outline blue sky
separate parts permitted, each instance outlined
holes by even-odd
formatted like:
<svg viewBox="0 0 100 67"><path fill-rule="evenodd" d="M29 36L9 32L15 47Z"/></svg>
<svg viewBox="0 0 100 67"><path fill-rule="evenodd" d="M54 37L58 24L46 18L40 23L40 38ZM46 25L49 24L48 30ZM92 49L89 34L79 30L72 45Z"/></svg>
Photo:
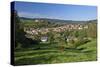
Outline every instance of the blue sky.
<svg viewBox="0 0 100 67"><path fill-rule="evenodd" d="M35 3L31 2L33 3L29 2L15 2L15 10L17 10L18 14L20 17L35 18L48 18L55 19L70 20L80 20L78 21L85 20L90 20L97 19L97 7L95 6L89 6L75 5L70 5L66 4L68 5L60 4L55 4L41 3Z"/></svg>

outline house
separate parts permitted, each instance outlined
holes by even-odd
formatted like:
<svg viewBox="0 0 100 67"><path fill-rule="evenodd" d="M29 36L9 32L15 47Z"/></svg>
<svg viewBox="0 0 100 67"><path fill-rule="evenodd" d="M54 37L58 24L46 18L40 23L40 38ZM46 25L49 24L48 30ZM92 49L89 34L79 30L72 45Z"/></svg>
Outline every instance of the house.
<svg viewBox="0 0 100 67"><path fill-rule="evenodd" d="M78 29L81 30L82 28L83 30L82 25L79 25Z"/></svg>
<svg viewBox="0 0 100 67"><path fill-rule="evenodd" d="M79 39L77 38L72 36L68 36L68 38L66 35L66 38L67 42L70 42L71 40L76 41Z"/></svg>
<svg viewBox="0 0 100 67"><path fill-rule="evenodd" d="M85 24L84 29L88 29L88 25L86 25Z"/></svg>
<svg viewBox="0 0 100 67"><path fill-rule="evenodd" d="M39 20L35 20L35 22L39 22Z"/></svg>
<svg viewBox="0 0 100 67"><path fill-rule="evenodd" d="M47 36L43 36L42 38L41 36L41 41L44 42L45 42L49 39L48 38Z"/></svg>
<svg viewBox="0 0 100 67"><path fill-rule="evenodd" d="M38 34L39 33L35 30L32 30L33 35L34 34Z"/></svg>

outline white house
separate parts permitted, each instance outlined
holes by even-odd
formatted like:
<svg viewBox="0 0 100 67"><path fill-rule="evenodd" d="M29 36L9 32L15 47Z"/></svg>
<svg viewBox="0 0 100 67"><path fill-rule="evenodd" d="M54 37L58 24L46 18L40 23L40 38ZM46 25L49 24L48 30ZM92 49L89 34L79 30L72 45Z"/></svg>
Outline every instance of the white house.
<svg viewBox="0 0 100 67"><path fill-rule="evenodd" d="M49 39L48 38L47 36L43 36L42 38L41 36L41 41L44 42L45 42Z"/></svg>

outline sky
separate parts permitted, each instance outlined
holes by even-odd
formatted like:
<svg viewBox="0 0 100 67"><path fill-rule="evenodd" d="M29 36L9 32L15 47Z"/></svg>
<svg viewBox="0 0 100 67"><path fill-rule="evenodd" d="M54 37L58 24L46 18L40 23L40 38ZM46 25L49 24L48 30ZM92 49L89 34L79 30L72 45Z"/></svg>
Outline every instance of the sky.
<svg viewBox="0 0 100 67"><path fill-rule="evenodd" d="M97 7L96 6L92 6L78 5L64 4L57 4L43 3L28 2L20 2L16 1L15 4L15 9L18 13L18 16L22 17L33 18L45 18L56 19L69 20L73 20L84 21L97 19Z"/></svg>

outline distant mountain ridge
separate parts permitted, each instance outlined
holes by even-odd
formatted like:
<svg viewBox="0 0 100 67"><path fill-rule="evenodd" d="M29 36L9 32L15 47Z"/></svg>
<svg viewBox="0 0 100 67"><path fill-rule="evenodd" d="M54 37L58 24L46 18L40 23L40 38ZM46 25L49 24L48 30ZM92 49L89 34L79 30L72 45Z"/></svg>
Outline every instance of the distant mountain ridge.
<svg viewBox="0 0 100 67"><path fill-rule="evenodd" d="M70 20L66 20L56 19L42 18L32 18L20 17L21 20L33 20L31 21L40 20L47 20L48 22L57 23L86 23L90 21L92 21L97 22L96 18L95 20L81 21Z"/></svg>

